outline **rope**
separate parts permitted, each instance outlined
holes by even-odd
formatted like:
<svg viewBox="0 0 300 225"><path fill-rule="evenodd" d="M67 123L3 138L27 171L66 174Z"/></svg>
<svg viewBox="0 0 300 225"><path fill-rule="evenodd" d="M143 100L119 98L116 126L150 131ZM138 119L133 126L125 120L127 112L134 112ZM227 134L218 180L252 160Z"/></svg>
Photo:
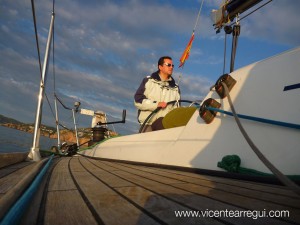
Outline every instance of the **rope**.
<svg viewBox="0 0 300 225"><path fill-rule="evenodd" d="M59 102L65 109L72 110L72 108L65 106L62 101L58 98L56 94L55 93L55 97Z"/></svg>
<svg viewBox="0 0 300 225"><path fill-rule="evenodd" d="M237 46L238 42L238 37L240 34L240 26L238 22L236 22L236 25L234 25L232 33L233 34L232 47L232 51L231 49L232 54L231 55L230 72L233 72L234 68L235 61L236 55Z"/></svg>
<svg viewBox="0 0 300 225"><path fill-rule="evenodd" d="M223 64L223 74L225 74L226 60L227 46L227 33L225 33L224 42L224 49Z"/></svg>
<svg viewBox="0 0 300 225"><path fill-rule="evenodd" d="M229 91L225 83L221 82L227 97L228 97L228 101L234 117L237 124L242 134L254 152L258 157L265 165L279 180L293 191L299 195L300 195L300 187L298 186L292 181L288 178L275 167L261 152L256 146L250 138L243 127L238 117L234 107L230 96Z"/></svg>
<svg viewBox="0 0 300 225"><path fill-rule="evenodd" d="M72 110L71 108L65 106L62 102L57 96L54 92L54 96L65 109ZM64 128L70 131L74 131L73 130L68 128L55 119L56 123L59 123L57 124Z"/></svg>
<svg viewBox="0 0 300 225"><path fill-rule="evenodd" d="M11 209L8 212L3 219L0 224L2 225L6 225L19 224L20 220L21 220L22 216L28 207L28 205L34 196L40 184L52 161L53 157L53 154L40 172L36 177L29 187L24 193L15 203Z"/></svg>
<svg viewBox="0 0 300 225"><path fill-rule="evenodd" d="M289 128L300 129L300 125L296 124L279 121L262 118L245 115L241 114L237 114L238 118L240 118L255 121L263 123L267 123L268 124L280 126ZM233 113L220 109L208 106L206 108L209 110L219 112L228 115L233 116Z"/></svg>
<svg viewBox="0 0 300 225"><path fill-rule="evenodd" d="M269 178L274 178L274 175L269 173L262 172L257 170L246 168L240 166L241 162L241 160L239 156L237 155L227 155L223 157L221 161L217 163L217 166L226 170L226 171L231 172L249 175L260 176L266 177ZM300 181L300 175L287 175L287 177L294 181Z"/></svg>

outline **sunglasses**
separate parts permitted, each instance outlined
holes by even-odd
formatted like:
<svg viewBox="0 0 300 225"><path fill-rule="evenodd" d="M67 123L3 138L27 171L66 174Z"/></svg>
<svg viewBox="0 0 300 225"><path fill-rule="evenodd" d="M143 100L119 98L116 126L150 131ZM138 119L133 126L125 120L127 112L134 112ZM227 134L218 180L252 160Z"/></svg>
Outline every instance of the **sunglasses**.
<svg viewBox="0 0 300 225"><path fill-rule="evenodd" d="M166 63L163 64L166 65L166 66L174 68L174 64Z"/></svg>

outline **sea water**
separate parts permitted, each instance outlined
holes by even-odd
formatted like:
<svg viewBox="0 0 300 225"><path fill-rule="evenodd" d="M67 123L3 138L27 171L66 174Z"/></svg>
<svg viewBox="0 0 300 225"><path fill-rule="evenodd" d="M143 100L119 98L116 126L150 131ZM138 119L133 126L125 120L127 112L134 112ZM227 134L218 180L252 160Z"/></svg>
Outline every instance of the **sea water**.
<svg viewBox="0 0 300 225"><path fill-rule="evenodd" d="M17 152L25 152L30 150L32 146L33 136L33 134L15 129L10 128L2 126L0 126L0 153ZM40 149L45 150L49 150L53 145L57 145L57 140L55 139L51 139L47 137L41 136L40 141Z"/></svg>

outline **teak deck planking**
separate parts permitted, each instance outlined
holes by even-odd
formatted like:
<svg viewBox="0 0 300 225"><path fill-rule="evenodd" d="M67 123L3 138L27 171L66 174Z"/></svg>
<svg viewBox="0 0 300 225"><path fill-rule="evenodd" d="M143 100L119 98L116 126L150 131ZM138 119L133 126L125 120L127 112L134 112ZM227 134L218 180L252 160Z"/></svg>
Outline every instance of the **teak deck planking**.
<svg viewBox="0 0 300 225"><path fill-rule="evenodd" d="M55 158L47 172L41 185L22 220L22 224L119 224L243 224L300 224L300 197L284 187L280 186L257 183L204 175L168 169L92 159L81 156ZM175 211L192 211L225 210L255 210L264 211L275 210L289 210L290 218L260 218L256 219L244 217L235 218L225 217L198 217L180 218L175 216ZM23 162L0 169L0 199L26 175L33 167L35 163L29 162Z"/></svg>

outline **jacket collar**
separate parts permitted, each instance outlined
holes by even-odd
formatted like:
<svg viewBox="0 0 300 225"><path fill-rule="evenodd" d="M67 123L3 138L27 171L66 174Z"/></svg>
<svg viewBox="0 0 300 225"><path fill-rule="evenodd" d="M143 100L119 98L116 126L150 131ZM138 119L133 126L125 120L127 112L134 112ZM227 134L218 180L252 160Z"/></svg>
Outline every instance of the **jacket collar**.
<svg viewBox="0 0 300 225"><path fill-rule="evenodd" d="M159 70L151 74L151 78L157 81L161 81L161 79L159 75ZM168 80L164 81L169 83L169 86L173 87L177 86L175 83L175 81L173 77L171 75Z"/></svg>

